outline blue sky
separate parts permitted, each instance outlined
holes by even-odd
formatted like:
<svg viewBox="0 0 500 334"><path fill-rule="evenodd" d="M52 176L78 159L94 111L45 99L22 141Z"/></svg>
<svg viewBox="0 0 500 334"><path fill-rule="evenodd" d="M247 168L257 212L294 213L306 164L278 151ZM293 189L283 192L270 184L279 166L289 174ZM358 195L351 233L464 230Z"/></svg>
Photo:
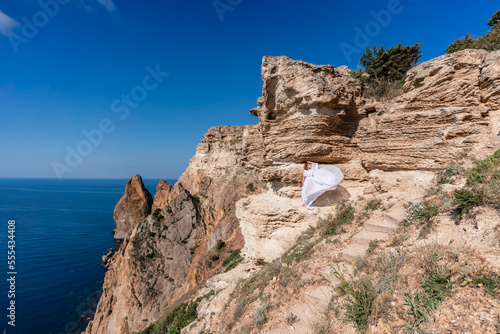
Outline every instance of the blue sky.
<svg viewBox="0 0 500 334"><path fill-rule="evenodd" d="M497 1L477 1L465 4L447 0L332 1L218 0L197 1L143 0L2 0L0 8L0 177L46 177L53 178L108 177L127 178L139 172L144 178L177 178L185 169L204 133L210 126L254 124L259 120L249 114L261 92L260 64L264 55L283 55L317 64L347 65L354 70L365 45L392 46L402 42L405 46L422 42L423 61L442 55L450 42L468 32L481 36L488 31L487 20L500 8Z"/></svg>

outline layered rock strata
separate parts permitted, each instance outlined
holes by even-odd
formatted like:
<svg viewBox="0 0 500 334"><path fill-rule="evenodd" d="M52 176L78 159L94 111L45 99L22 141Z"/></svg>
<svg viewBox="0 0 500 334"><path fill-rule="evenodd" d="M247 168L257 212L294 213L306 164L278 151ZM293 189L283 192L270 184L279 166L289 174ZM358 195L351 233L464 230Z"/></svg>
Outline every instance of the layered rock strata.
<svg viewBox="0 0 500 334"><path fill-rule="evenodd" d="M185 300L219 269L220 265L210 260L209 255L219 240L224 240L230 249L244 248L242 254L253 259L261 257L268 261L282 253L308 224L318 218L300 207L300 185L303 162L307 160L338 164L345 174L344 188L338 190L333 201L319 209L326 212L338 200L365 193L384 192L390 186L382 182L385 176L407 170L410 175L441 168L454 161L466 148L476 152L500 147L500 83L499 52L464 50L425 62L410 70L401 95L390 101L376 101L364 98L362 84L353 78L345 67L319 66L283 57L264 57L262 67L263 93L251 113L259 118L258 125L214 127L207 131L188 167L173 187L161 181L152 204L135 176L127 184L126 196L118 203L115 213L118 235L126 238L123 245L114 257L105 278L103 293L94 319L87 329L87 333L134 333L163 317L177 302ZM283 202L279 209L272 206ZM397 184L398 179L388 178Z"/></svg>

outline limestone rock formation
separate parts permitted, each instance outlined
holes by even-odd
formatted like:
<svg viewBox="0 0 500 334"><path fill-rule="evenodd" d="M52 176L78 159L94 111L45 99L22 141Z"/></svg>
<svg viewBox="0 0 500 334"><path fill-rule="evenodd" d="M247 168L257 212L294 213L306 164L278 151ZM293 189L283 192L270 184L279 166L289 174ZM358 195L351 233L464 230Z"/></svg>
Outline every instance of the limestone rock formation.
<svg viewBox="0 0 500 334"><path fill-rule="evenodd" d="M310 160L327 163L346 164L348 170L347 177L355 175L358 180L366 179L366 175L362 170L370 171L374 169L391 170L398 169L419 170L438 169L460 155L464 148L491 145L480 140L491 133L491 117L498 109L498 98L500 91L498 58L500 53L481 50L464 50L425 62L409 71L402 95L392 101L382 102L364 99L361 95L361 83L349 76L347 71L336 69L331 66L320 66L292 60L286 57L264 57L262 66L263 96L258 99L259 107L250 111L259 118L259 125L247 130L249 134L242 150L252 165L273 168L265 172L268 179L287 181L289 173L283 174L283 165Z"/></svg>
<svg viewBox="0 0 500 334"><path fill-rule="evenodd" d="M500 103L500 52L491 52L486 55L479 77L479 82L481 94L481 103L483 103L487 106L493 109L499 109Z"/></svg>
<svg viewBox="0 0 500 334"><path fill-rule="evenodd" d="M155 197L152 205L152 209L151 212L155 212L155 210L159 209L163 209L167 207L168 205L168 201L171 195L172 190L173 188L164 180L160 180L158 185L157 185Z"/></svg>
<svg viewBox="0 0 500 334"><path fill-rule="evenodd" d="M361 84L358 80L351 78L345 69L337 70L331 65L318 66L300 61L296 61L284 56L279 57L264 57L262 66L263 96L258 99L259 107L251 110L252 114L259 117L260 125L259 129L262 143L260 147L264 146L264 158L270 163L274 161L296 162L314 159L318 161L347 161L354 153L355 146L351 143L359 121L358 107L361 102Z"/></svg>
<svg viewBox="0 0 500 334"><path fill-rule="evenodd" d="M105 279L103 293L94 319L85 333L134 333L161 319L178 302L187 300L211 277L221 269L220 263L214 263L209 256L219 239L225 241L229 249L242 249L244 263L232 274L218 275L210 284L232 289L239 279L249 274L254 260L269 261L283 253L301 232L327 214L334 212L336 204L345 199L395 191L393 200L407 198L417 185L432 182L432 171L445 166L456 159L465 149L482 152L500 147L500 84L499 51L464 50L422 63L409 72L402 95L393 100L380 102L364 98L360 82L350 77L348 69L344 67L320 66L292 60L287 57L264 57L262 67L263 95L251 113L260 119L256 125L212 127L204 136L186 170L173 187L161 180L153 203L137 175L129 181L125 194L116 207L117 236L130 237L113 257ZM326 195L322 203L312 212L300 206L302 163L307 160L337 164L342 170L346 179L335 192ZM224 314L221 305L208 305L207 318L211 321ZM225 304L231 293L227 289L213 298ZM210 328L210 323L206 322L192 328Z"/></svg>
<svg viewBox="0 0 500 334"><path fill-rule="evenodd" d="M114 219L116 223L116 228L114 238L117 239L123 239L129 236L136 225L150 214L153 201L152 197L148 190L145 188L140 175L134 175L127 183L123 197L120 200L114 210Z"/></svg>
<svg viewBox="0 0 500 334"><path fill-rule="evenodd" d="M464 51L444 55L421 64L408 72L408 77L403 88L405 93L388 103L375 103L368 107L368 117L360 122L356 137L361 154L361 162L366 169L407 169L421 170L438 169L454 160L466 148L478 148L495 145L483 139L490 137L494 124L493 119L499 108L499 104L495 102L500 92L498 84L498 59L500 52L487 52L483 50L462 50ZM491 82L487 85L481 85L480 82ZM485 72L491 74L486 80Z"/></svg>
<svg viewBox="0 0 500 334"><path fill-rule="evenodd" d="M108 267L103 287L103 293L99 302L94 320L89 324L86 333L127 333L136 332L146 324L159 318L170 305L175 296L184 286L199 239L200 223L197 218L197 212L194 199L190 195L180 184L176 184L164 198L155 202L156 207L160 209L163 217L150 215L147 219L139 222L131 232L130 239L126 239ZM160 190L165 185L164 181L159 184ZM159 206L164 202L166 206Z"/></svg>
<svg viewBox="0 0 500 334"><path fill-rule="evenodd" d="M464 107L479 106L481 103L481 88L479 84L479 77L484 66L484 62L488 54L486 50L475 50L469 49L463 51L444 55L423 63L416 67L408 71L407 78L403 88L406 93L395 100L404 102L404 107L407 112L411 110L442 107Z"/></svg>
<svg viewBox="0 0 500 334"><path fill-rule="evenodd" d="M291 247L298 236L311 225L314 226L318 216L309 213L307 209L301 206L298 200L276 194L273 189L269 189L268 191L257 195L253 195L238 201L236 211L245 240L245 245L241 252L247 258L253 260L261 260L270 262L282 255L285 251Z"/></svg>
<svg viewBox="0 0 500 334"><path fill-rule="evenodd" d="M212 225L210 235L207 241L207 248L211 249L218 240L240 239L239 222L235 213L235 204L241 197L267 189L261 177L261 170L250 165L246 162L242 144L248 139L250 126L226 126L210 128L197 148L196 154L190 161L190 165L181 176L178 182L200 199L200 214L205 222Z"/></svg>
<svg viewBox="0 0 500 334"><path fill-rule="evenodd" d="M260 171L242 161L242 141L246 127L216 127L210 129L198 146L196 155L191 159L190 165L175 185L171 186L163 180L159 182L154 200L151 207L153 214L139 221L114 257L105 278L102 295L94 319L87 328L86 334L115 333L126 334L140 331L166 314L185 293L189 292L214 273L211 262L207 254L216 244L218 240L223 240L234 248L242 248L243 240L236 215L236 202L243 196L261 191L265 186L260 177Z"/></svg>

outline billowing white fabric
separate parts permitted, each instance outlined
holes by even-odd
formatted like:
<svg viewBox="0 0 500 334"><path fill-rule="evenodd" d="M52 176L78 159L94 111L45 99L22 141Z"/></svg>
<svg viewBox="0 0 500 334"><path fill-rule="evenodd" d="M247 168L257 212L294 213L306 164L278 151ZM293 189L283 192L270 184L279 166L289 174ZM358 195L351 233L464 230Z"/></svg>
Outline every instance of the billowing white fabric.
<svg viewBox="0 0 500 334"><path fill-rule="evenodd" d="M316 199L326 191L335 190L339 184L345 177L339 168L333 165L326 165L319 168L317 163L313 163L310 170L304 170L303 174L305 178L302 190L302 198L303 202L308 209L313 209L314 207L312 204Z"/></svg>

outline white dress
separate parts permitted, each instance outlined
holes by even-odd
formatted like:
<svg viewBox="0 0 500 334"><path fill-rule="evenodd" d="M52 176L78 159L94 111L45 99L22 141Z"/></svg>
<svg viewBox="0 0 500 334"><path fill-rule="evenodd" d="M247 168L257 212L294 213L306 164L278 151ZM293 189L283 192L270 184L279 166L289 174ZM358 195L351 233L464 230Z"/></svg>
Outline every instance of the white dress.
<svg viewBox="0 0 500 334"><path fill-rule="evenodd" d="M303 174L305 178L302 190L302 201L308 209L314 209L313 202L326 191L335 190L339 184L345 177L339 168L333 165L326 165L319 168L317 163L311 163L311 170L304 170Z"/></svg>

